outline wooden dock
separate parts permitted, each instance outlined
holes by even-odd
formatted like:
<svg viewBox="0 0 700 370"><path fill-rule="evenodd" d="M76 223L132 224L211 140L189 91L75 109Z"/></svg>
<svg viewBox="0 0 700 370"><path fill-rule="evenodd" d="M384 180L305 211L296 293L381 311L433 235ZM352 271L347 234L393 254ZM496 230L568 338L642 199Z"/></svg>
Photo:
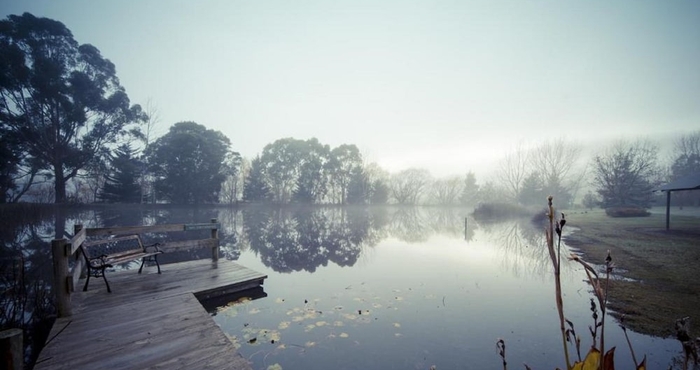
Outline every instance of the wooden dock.
<svg viewBox="0 0 700 370"><path fill-rule="evenodd" d="M57 319L49 336L48 343L39 356L35 369L179 369L251 369L249 363L239 355L233 345L202 306L198 299L210 298L260 286L267 276L229 261L209 259L162 265L162 274L156 274L156 267L147 267L140 276L135 269L107 273L113 293L108 293L101 278L92 278L88 292L82 292L82 285L71 294L72 315Z"/></svg>

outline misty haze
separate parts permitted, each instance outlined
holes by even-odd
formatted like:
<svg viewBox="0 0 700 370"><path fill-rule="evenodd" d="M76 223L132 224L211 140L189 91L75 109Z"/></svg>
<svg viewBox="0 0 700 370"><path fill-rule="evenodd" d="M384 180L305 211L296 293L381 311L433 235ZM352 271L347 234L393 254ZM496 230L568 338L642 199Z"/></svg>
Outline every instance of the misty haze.
<svg viewBox="0 0 700 370"><path fill-rule="evenodd" d="M697 280L700 235L700 3L694 1L585 3L498 1L164 2L9 1L0 4L0 250L3 363L28 369L89 368L372 369L513 369L525 364L534 369L695 369L697 365L700 284Z"/></svg>

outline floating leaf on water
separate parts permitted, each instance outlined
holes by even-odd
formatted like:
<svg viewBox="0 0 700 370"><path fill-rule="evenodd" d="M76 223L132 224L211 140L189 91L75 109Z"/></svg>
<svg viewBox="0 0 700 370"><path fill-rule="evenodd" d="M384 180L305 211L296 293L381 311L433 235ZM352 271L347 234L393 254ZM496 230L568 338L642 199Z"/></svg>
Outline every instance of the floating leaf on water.
<svg viewBox="0 0 700 370"><path fill-rule="evenodd" d="M343 306L337 305L339 306L335 306L334 309L340 311L338 310L343 310Z"/></svg>
<svg viewBox="0 0 700 370"><path fill-rule="evenodd" d="M261 312L258 308L254 308L250 310L249 310L248 314L256 314Z"/></svg>
<svg viewBox="0 0 700 370"><path fill-rule="evenodd" d="M336 337L336 335L332 333L330 333L327 337L327 338L332 339Z"/></svg>
<svg viewBox="0 0 700 370"><path fill-rule="evenodd" d="M250 334L255 333L257 333L257 329L253 328L249 326L245 326L242 330L242 332Z"/></svg>
<svg viewBox="0 0 700 370"><path fill-rule="evenodd" d="M316 342L311 341L307 341L305 344L306 347L312 347L316 345Z"/></svg>
<svg viewBox="0 0 700 370"><path fill-rule="evenodd" d="M324 326L329 324L325 321L319 321L314 324L318 327Z"/></svg>
<svg viewBox="0 0 700 370"><path fill-rule="evenodd" d="M341 321L334 321L333 326L338 327L344 326L344 323Z"/></svg>
<svg viewBox="0 0 700 370"><path fill-rule="evenodd" d="M281 365L277 363L274 364L267 367L267 370L281 370L283 369Z"/></svg>
<svg viewBox="0 0 700 370"><path fill-rule="evenodd" d="M280 350L286 349L286 348L285 344L281 344L275 349Z"/></svg>
<svg viewBox="0 0 700 370"><path fill-rule="evenodd" d="M357 297L356 297L352 299L355 301L362 302L364 302L364 299Z"/></svg>
<svg viewBox="0 0 700 370"><path fill-rule="evenodd" d="M296 316L292 318L292 321L295 322L303 321L304 319L304 317L302 316Z"/></svg>
<svg viewBox="0 0 700 370"><path fill-rule="evenodd" d="M304 311L300 308L296 307L288 311L287 312L286 314L289 315L297 314L302 312Z"/></svg>
<svg viewBox="0 0 700 370"><path fill-rule="evenodd" d="M347 314L343 314L342 316L349 320L355 320L357 319L357 315L346 313Z"/></svg>
<svg viewBox="0 0 700 370"><path fill-rule="evenodd" d="M310 324L305 327L305 332L309 332L315 328L316 326L314 324Z"/></svg>
<svg viewBox="0 0 700 370"><path fill-rule="evenodd" d="M400 328L401 326L401 324L399 323L393 323L393 326L397 328Z"/></svg>
<svg viewBox="0 0 700 370"><path fill-rule="evenodd" d="M312 310L310 309L305 311L304 318L307 319L313 319L317 317L318 315L318 311Z"/></svg>
<svg viewBox="0 0 700 370"><path fill-rule="evenodd" d="M382 307L383 306L379 303L375 303L371 306L373 306L373 308L377 309Z"/></svg>
<svg viewBox="0 0 700 370"><path fill-rule="evenodd" d="M278 303L279 304L284 302L285 300L281 298L277 298L275 301L275 303Z"/></svg>
<svg viewBox="0 0 700 370"><path fill-rule="evenodd" d="M343 338L347 338L350 336L347 333L343 332L339 335L339 337Z"/></svg>
<svg viewBox="0 0 700 370"><path fill-rule="evenodd" d="M403 335L400 333L395 333L394 335L395 337L399 337Z"/></svg>
<svg viewBox="0 0 700 370"><path fill-rule="evenodd" d="M229 309L224 312L224 316L229 317L236 317L238 314L238 310L234 308L230 308L232 309Z"/></svg>
<svg viewBox="0 0 700 370"><path fill-rule="evenodd" d="M273 343L281 340L281 333L278 331L274 330L267 332L267 338L271 340L272 342Z"/></svg>
<svg viewBox="0 0 700 370"><path fill-rule="evenodd" d="M283 321L278 325L278 329L283 330L288 328L290 324L291 323L287 321Z"/></svg>

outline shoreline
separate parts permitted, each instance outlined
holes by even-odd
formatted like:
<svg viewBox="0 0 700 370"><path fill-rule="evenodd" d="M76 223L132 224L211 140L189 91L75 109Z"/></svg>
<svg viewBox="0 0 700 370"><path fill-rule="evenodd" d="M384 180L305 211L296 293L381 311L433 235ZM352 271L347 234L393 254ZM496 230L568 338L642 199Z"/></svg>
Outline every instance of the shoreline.
<svg viewBox="0 0 700 370"><path fill-rule="evenodd" d="M608 313L627 328L639 333L664 338L675 337L675 320L687 316L700 320L700 281L697 277L697 268L700 264L700 218L689 216L679 217L675 220L676 230L664 230L661 217L627 218L609 218L602 212L588 212L571 212L566 218L575 229L562 238L566 245L580 251L583 259L593 264L603 265L609 249L617 269L616 274L623 279L610 279L608 294Z"/></svg>

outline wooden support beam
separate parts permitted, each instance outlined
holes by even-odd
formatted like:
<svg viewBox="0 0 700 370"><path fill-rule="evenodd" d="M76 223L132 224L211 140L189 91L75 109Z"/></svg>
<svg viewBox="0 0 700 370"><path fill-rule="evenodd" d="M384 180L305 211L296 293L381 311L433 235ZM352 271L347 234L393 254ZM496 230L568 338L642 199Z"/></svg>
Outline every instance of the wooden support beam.
<svg viewBox="0 0 700 370"><path fill-rule="evenodd" d="M666 208L666 230L669 230L670 228L670 210L671 194L671 190L667 191Z"/></svg>
<svg viewBox="0 0 700 370"><path fill-rule="evenodd" d="M212 260L213 262L217 262L219 257L219 250L218 229L217 218L212 218L211 221L212 225L211 234L211 239L215 239L215 244L212 248Z"/></svg>
<svg viewBox="0 0 700 370"><path fill-rule="evenodd" d="M23 345L23 330L14 328L0 331L0 364L4 366L3 369L14 370L22 370L24 366Z"/></svg>
<svg viewBox="0 0 700 370"><path fill-rule="evenodd" d="M62 317L71 316L72 314L70 299L70 290L67 283L69 275L68 260L69 257L65 256L65 251L67 243L67 239L56 239L51 242L53 262L53 273L54 271L53 288L55 293L58 315L58 317Z"/></svg>

